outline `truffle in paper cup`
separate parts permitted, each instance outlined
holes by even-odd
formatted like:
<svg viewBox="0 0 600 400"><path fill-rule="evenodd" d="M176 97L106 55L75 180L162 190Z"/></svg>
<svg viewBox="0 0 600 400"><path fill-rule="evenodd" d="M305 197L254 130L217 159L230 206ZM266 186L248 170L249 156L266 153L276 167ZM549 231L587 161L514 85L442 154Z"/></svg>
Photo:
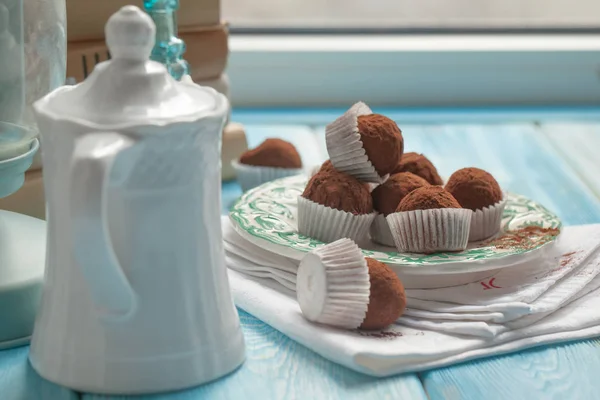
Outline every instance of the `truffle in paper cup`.
<svg viewBox="0 0 600 400"><path fill-rule="evenodd" d="M395 244L392 233L389 226L384 214L377 214L372 223L370 230L371 239L376 243L391 247L395 247Z"/></svg>
<svg viewBox="0 0 600 400"><path fill-rule="evenodd" d="M303 168L282 168L274 167L254 166L242 164L237 160L232 161L232 165L236 171L237 179L243 191L245 192L264 183L289 176L298 175L303 173Z"/></svg>
<svg viewBox="0 0 600 400"><path fill-rule="evenodd" d="M503 213L506 203L506 194L504 194L503 199L495 204L478 210L472 211L471 224L469 238L470 242L487 239L493 236L499 232Z"/></svg>
<svg viewBox="0 0 600 400"><path fill-rule="evenodd" d="M330 161L329 159L328 161L327 161L321 165L315 166L310 169L308 173L308 176L312 178L314 176L318 173L323 171L327 171L333 168L335 170ZM371 192L379 185L378 183L366 182L367 186L368 186L369 192Z"/></svg>
<svg viewBox="0 0 600 400"><path fill-rule="evenodd" d="M383 182L385 177L381 177L377 172L369 159L363 146L358 128L358 116L373 114L371 110L365 103L359 102L354 105L340 117L326 127L326 146L333 166L338 170L353 176L358 179L367 182L379 183Z"/></svg>
<svg viewBox="0 0 600 400"><path fill-rule="evenodd" d="M386 218L393 236L395 245L399 252L428 253L447 251L461 251L467 248L471 223L472 211L467 209L457 208L441 208L437 209L419 210L398 212L388 215Z"/></svg>
<svg viewBox="0 0 600 400"><path fill-rule="evenodd" d="M344 238L314 250L306 255L299 264L296 285L297 298L303 315L310 321L348 329L358 328L366 317L369 303L370 289L370 280L367 262L362 254L361 250L352 240Z"/></svg>
<svg viewBox="0 0 600 400"><path fill-rule="evenodd" d="M303 197L299 195L298 200L298 232L306 236L314 238L327 243L333 242L342 238L349 238L355 241L362 241L366 236L376 213L362 214L359 215L331 208L317 203Z"/></svg>

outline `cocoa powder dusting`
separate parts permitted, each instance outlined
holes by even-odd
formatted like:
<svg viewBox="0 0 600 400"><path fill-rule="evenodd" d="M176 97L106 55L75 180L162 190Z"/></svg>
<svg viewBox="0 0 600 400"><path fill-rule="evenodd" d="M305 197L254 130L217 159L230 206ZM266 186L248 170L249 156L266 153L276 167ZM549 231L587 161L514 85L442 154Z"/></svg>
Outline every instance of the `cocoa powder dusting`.
<svg viewBox="0 0 600 400"><path fill-rule="evenodd" d="M477 168L463 168L453 173L449 179L445 187L457 200L462 207L470 209L474 211L490 206L502 200L503 195L500 186L492 175L485 171Z"/></svg>
<svg viewBox="0 0 600 400"><path fill-rule="evenodd" d="M372 193L374 209L386 216L395 212L401 200L414 190L426 186L431 186L428 182L422 178L409 172L402 172L391 175L386 182L376 187Z"/></svg>
<svg viewBox="0 0 600 400"><path fill-rule="evenodd" d="M527 227L512 231L507 231L504 235L481 244L480 247L492 246L498 249L515 249L528 250L541 244L549 242L559 235L561 229L555 228L544 228L537 226L527 226Z"/></svg>
<svg viewBox="0 0 600 400"><path fill-rule="evenodd" d="M402 155L398 164L392 173L405 172L410 172L421 177L433 185L442 185L443 182L432 162L423 155L414 152L410 152Z"/></svg>
<svg viewBox="0 0 600 400"><path fill-rule="evenodd" d="M373 213L373 205L371 196L367 185L359 181L351 176L335 170L316 173L309 181L302 195L304 198L325 206L357 215Z"/></svg>
<svg viewBox="0 0 600 400"><path fill-rule="evenodd" d="M400 129L394 121L382 115L376 114L358 116L358 130L361 136L362 143L367 156L380 176L386 175L392 172L396 166L403 153L404 145L402 134Z"/></svg>
<svg viewBox="0 0 600 400"><path fill-rule="evenodd" d="M406 297L404 288L402 283L394 271L393 271L385 264L371 258L366 258L369 273L370 283L370 292L368 308L365 318L361 324L360 329L375 330L384 328L390 325L402 315L406 306Z"/></svg>
<svg viewBox="0 0 600 400"><path fill-rule="evenodd" d="M357 333L361 336L366 337L370 337L382 339L391 339L404 336L401 332L384 331L378 332L373 332L357 331Z"/></svg>
<svg viewBox="0 0 600 400"><path fill-rule="evenodd" d="M561 259L560 266L563 267L564 267L570 263L573 259L575 254L577 254L577 252L569 252L571 253L566 253L562 255L561 254Z"/></svg>
<svg viewBox="0 0 600 400"><path fill-rule="evenodd" d="M401 212L419 210L437 209L446 208L461 208L460 205L452 195L440 186L425 186L417 189L408 194L400 203L396 211Z"/></svg>

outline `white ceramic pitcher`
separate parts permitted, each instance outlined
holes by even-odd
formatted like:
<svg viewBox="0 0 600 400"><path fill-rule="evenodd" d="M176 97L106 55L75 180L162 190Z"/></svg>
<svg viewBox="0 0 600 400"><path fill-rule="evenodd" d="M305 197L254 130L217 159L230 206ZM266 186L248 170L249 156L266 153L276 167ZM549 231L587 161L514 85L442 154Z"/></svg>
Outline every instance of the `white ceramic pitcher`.
<svg viewBox="0 0 600 400"><path fill-rule="evenodd" d="M98 65L88 79L77 86L61 87L35 103L42 142L48 230L46 270L42 304L36 321L30 355L31 364L40 375L49 380L80 391L106 393L146 393L180 389L213 380L235 369L244 360L244 344L237 313L230 293L224 261L220 220L220 160L221 134L228 107L226 99L212 89L172 79L161 64L148 60L154 42L155 28L151 19L136 7L127 5L110 18L106 26L106 39L113 59Z"/></svg>

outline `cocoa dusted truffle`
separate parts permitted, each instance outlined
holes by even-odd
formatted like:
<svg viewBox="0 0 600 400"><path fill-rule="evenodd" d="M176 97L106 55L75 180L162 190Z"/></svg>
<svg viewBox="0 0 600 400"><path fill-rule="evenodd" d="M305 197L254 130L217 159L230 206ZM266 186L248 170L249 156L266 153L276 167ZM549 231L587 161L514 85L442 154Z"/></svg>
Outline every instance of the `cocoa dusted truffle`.
<svg viewBox="0 0 600 400"><path fill-rule="evenodd" d="M428 186L426 187L422 187L411 192L400 202L396 211L401 212L419 210L423 210L449 208L462 208L458 201L450 193L440 186Z"/></svg>
<svg viewBox="0 0 600 400"><path fill-rule="evenodd" d="M485 171L477 168L462 168L451 175L446 186L446 190L453 195L462 207L475 211L495 204L501 201L503 197L502 191L498 183L492 175Z"/></svg>
<svg viewBox="0 0 600 400"><path fill-rule="evenodd" d="M379 212L387 216L387 215L395 212L399 204L404 197L414 190L426 186L430 186L430 184L424 179L410 172L402 172L391 175L388 180L374 189L372 193L374 209Z"/></svg>
<svg viewBox="0 0 600 400"><path fill-rule="evenodd" d="M379 175L384 176L392 172L396 166L403 153L404 145L402 134L400 129L394 121L380 114L370 114L357 117L358 129L364 149L368 158Z"/></svg>
<svg viewBox="0 0 600 400"><path fill-rule="evenodd" d="M400 161L394 170L394 173L403 172L410 172L421 177L433 185L442 185L443 182L432 162L423 155L414 152L404 153L400 159Z"/></svg>
<svg viewBox="0 0 600 400"><path fill-rule="evenodd" d="M343 211L357 215L373 213L373 208L372 199L367 185L361 182L349 175L336 171L326 171L324 172L319 172L310 179L302 195L302 197L324 206Z"/></svg>
<svg viewBox="0 0 600 400"><path fill-rule="evenodd" d="M289 142L279 139L271 138L264 141L257 147L247 151L240 156L239 162L245 165L265 167L271 167L289 169L297 169L302 168L302 162L299 154L295 147Z"/></svg>
<svg viewBox="0 0 600 400"><path fill-rule="evenodd" d="M406 298L404 287L397 275L386 265L376 260L364 257L361 250L356 243L347 238L342 238L334 242L317 248L306 254L299 264L296 283L296 295L302 313L307 320L327 325L349 329L382 329L395 322L405 310Z"/></svg>
<svg viewBox="0 0 600 400"><path fill-rule="evenodd" d="M360 326L361 329L369 330L382 329L394 323L404 312L406 305L406 299L405 290L402 283L398 277L389 267L382 263L371 258L366 258L369 273L370 287L369 302L367 312L365 318Z"/></svg>

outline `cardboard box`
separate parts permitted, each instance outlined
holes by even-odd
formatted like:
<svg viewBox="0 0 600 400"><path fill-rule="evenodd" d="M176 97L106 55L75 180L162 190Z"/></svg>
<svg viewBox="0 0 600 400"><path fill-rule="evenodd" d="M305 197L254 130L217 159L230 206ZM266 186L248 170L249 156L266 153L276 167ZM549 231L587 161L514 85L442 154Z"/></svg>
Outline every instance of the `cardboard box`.
<svg viewBox="0 0 600 400"><path fill-rule="evenodd" d="M228 28L226 24L221 24L220 26L195 32L182 33L180 36L186 45L186 50L184 57L190 65L190 75L194 81L202 81L217 78L224 72L226 68L229 50L228 45Z"/></svg>
<svg viewBox="0 0 600 400"><path fill-rule="evenodd" d="M223 133L222 152L221 158L222 166L222 180L225 181L232 180L236 178L235 170L232 168L231 161L239 159L242 153L248 150L248 146L245 131L243 125L236 123L229 123L225 128Z"/></svg>
<svg viewBox="0 0 600 400"><path fill-rule="evenodd" d="M143 8L143 0L66 0L67 16L67 41L99 40L104 38L104 27L109 17L123 6L131 4ZM196 30L200 27L218 25L220 21L220 0L180 0L180 7L177 13L178 23L180 32L187 32Z"/></svg>
<svg viewBox="0 0 600 400"><path fill-rule="evenodd" d="M15 212L42 219L45 219L45 202L42 171L40 170L26 172L25 177L25 181L22 187L16 192L5 198L0 198L0 209Z"/></svg>
<svg viewBox="0 0 600 400"><path fill-rule="evenodd" d="M218 79L225 70L228 56L228 29L226 23L214 26L202 28L194 32L182 33L180 36L186 44L186 51L183 57L190 63L190 75L194 81L202 81ZM69 42L67 49L67 78L74 78L78 82L84 80L92 71L95 65L110 58L110 54L103 39L92 41Z"/></svg>

